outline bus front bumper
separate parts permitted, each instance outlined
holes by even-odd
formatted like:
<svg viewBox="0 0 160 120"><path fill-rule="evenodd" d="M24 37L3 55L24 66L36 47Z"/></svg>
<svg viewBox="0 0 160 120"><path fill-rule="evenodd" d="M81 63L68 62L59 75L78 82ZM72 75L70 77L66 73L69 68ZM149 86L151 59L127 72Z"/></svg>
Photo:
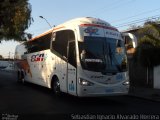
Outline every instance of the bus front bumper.
<svg viewBox="0 0 160 120"><path fill-rule="evenodd" d="M78 92L77 93L79 97L96 97L100 96L98 97L103 96L116 96L123 95L127 95L129 91L129 85L125 86L127 85L120 85L122 86L108 87L101 87L103 86L99 87L85 86L81 86Z"/></svg>

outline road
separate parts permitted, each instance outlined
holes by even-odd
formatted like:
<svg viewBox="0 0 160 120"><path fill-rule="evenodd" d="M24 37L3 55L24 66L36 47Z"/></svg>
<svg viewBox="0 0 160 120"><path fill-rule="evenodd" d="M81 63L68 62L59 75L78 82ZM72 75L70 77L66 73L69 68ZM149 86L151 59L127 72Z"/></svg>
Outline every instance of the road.
<svg viewBox="0 0 160 120"><path fill-rule="evenodd" d="M29 119L33 117L40 118L41 118L41 120L49 118L55 118L59 117L65 119L65 117L71 119L80 119L80 117L88 117L87 115L89 115L90 119L96 115L106 115L104 116L113 115L137 115L137 117L140 117L140 115L147 115L142 117L153 117L150 115L156 115L160 114L160 103L147 100L143 99L136 98L131 96L122 96L91 98L80 98L64 94L63 95L58 97L53 94L49 89L28 83L24 84L18 84L16 81L16 74L13 72L9 72L0 70L0 117L4 120L5 120L6 117L20 119ZM86 116L77 116L79 115L84 115ZM160 119L160 116L155 116L159 117ZM116 116L111 116L114 117Z"/></svg>

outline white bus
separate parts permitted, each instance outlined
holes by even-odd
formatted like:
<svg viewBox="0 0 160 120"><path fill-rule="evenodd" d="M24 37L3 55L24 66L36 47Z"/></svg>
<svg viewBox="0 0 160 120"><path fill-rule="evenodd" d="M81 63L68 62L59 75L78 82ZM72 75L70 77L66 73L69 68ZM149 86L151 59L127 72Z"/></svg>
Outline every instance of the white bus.
<svg viewBox="0 0 160 120"><path fill-rule="evenodd" d="M89 17L83 18L77 18L69 21L57 26L38 36L28 41L21 44L16 47L15 55L17 68L18 81L24 82L25 81L40 85L52 89L55 94L59 94L61 92L67 93L76 96L84 97L87 96L99 96L122 95L127 95L129 88L129 79L127 65L127 59L124 42L121 34L116 28L112 26L108 23L100 19L93 18Z"/></svg>

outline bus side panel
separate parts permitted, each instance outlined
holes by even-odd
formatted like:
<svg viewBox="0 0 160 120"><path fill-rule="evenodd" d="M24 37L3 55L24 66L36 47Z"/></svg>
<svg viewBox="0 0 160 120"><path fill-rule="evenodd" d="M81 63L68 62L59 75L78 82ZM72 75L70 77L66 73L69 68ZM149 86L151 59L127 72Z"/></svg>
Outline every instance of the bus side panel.
<svg viewBox="0 0 160 120"><path fill-rule="evenodd" d="M59 57L55 55L54 54L55 58L54 56L55 60L55 67L54 65L55 72L52 74L55 75L58 77L60 84L60 90L63 92L67 92L67 72L66 74L67 70L67 62Z"/></svg>
<svg viewBox="0 0 160 120"><path fill-rule="evenodd" d="M49 51L51 50L44 50L46 51L42 51L33 53L27 55L27 60L30 67L30 71L26 71L26 75L25 77L26 81L30 82L50 88L50 76L53 71L54 61L55 60L51 57L53 56L51 52Z"/></svg>
<svg viewBox="0 0 160 120"><path fill-rule="evenodd" d="M42 52L36 52L34 53L27 54L27 60L30 67L30 71L26 71L25 81L26 79L26 81L40 85L43 85L43 81L41 77L42 69L40 67L42 61L38 59L43 59L39 57Z"/></svg>

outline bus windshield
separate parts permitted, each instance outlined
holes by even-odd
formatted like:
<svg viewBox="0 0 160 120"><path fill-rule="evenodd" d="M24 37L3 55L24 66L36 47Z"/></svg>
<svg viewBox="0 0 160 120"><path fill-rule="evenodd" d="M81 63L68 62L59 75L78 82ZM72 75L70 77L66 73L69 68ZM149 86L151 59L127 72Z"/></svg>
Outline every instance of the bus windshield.
<svg viewBox="0 0 160 120"><path fill-rule="evenodd" d="M108 73L115 73L128 70L127 69L127 61L126 54L125 50L124 43L122 40L110 38L102 37L97 37L85 36L84 38L84 42L79 42L80 59L83 70L84 69L92 71L101 72L105 74Z"/></svg>

